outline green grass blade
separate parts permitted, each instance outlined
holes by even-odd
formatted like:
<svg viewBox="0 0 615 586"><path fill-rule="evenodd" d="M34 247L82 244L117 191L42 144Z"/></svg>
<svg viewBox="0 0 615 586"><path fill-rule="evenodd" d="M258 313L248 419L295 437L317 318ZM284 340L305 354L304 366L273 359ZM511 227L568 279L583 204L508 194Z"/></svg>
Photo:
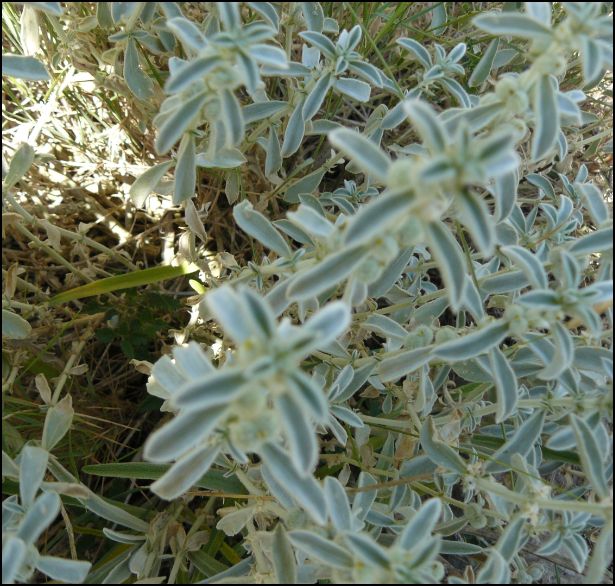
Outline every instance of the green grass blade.
<svg viewBox="0 0 615 586"><path fill-rule="evenodd" d="M196 265L189 263L183 263L179 266L163 266L146 269L106 278L60 293L49 300L50 304L55 305L73 300L112 292L118 290L141 286L193 273L199 270Z"/></svg>

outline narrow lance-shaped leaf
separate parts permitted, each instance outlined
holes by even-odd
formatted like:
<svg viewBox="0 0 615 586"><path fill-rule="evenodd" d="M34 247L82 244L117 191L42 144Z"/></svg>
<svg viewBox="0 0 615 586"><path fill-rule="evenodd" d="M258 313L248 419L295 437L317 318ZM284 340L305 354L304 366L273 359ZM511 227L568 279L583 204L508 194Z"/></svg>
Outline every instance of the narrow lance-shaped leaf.
<svg viewBox="0 0 615 586"><path fill-rule="evenodd" d="M155 143L156 150L160 155L168 152L171 148L184 133L189 128L200 112L207 99L207 93L199 93L180 105L164 122L161 126L158 132Z"/></svg>
<svg viewBox="0 0 615 586"><path fill-rule="evenodd" d="M177 158L177 162L175 170L175 179L174 186L173 203L177 205L194 197L196 190L196 162L195 141L193 133L186 133L182 138Z"/></svg>
<svg viewBox="0 0 615 586"><path fill-rule="evenodd" d="M465 269L465 258L459 245L447 227L440 220L429 224L426 228L426 233L430 247L437 263L446 287L451 305L454 310L458 310L462 304L463 300L463 293L467 276Z"/></svg>
<svg viewBox="0 0 615 586"><path fill-rule="evenodd" d="M595 435L585 421L571 413L570 418L575 435L579 454L584 471L587 475L593 487L601 498L607 499L610 491L605 472L605 466L603 461L602 452L600 449Z"/></svg>
<svg viewBox="0 0 615 586"><path fill-rule="evenodd" d="M134 204L137 208L141 208L145 202L146 198L155 191L156 187L160 182L169 168L173 165L173 161L169 161L158 164L149 169L139 176L131 186L129 193Z"/></svg>
<svg viewBox="0 0 615 586"><path fill-rule="evenodd" d="M281 256L291 256L291 251L289 245L266 217L259 212L253 209L252 205L247 200L234 207L233 212L234 219L241 229Z"/></svg>
<svg viewBox="0 0 615 586"><path fill-rule="evenodd" d="M390 165L390 160L386 154L374 143L365 137L354 131L344 128L340 128L335 130L329 134L329 139L333 145L358 164L359 167L376 179L383 182L386 181L387 176Z"/></svg>
<svg viewBox="0 0 615 586"><path fill-rule="evenodd" d="M220 93L220 99L222 108L223 124L226 131L226 145L230 147L237 145L242 141L244 137L245 125L240 104L233 92L226 89Z"/></svg>
<svg viewBox="0 0 615 586"><path fill-rule="evenodd" d="M420 542L429 537L433 531L440 516L441 510L441 503L439 499L434 498L425 502L418 511L416 511L400 535L400 544L404 549L409 550L420 544Z"/></svg>
<svg viewBox="0 0 615 586"><path fill-rule="evenodd" d="M534 135L532 143L532 160L538 161L546 157L555 145L557 141L559 130L559 114L557 100L557 93L554 86L558 83L552 76L546 75L541 77L534 87L534 108L535 118Z"/></svg>
<svg viewBox="0 0 615 586"><path fill-rule="evenodd" d="M282 156L285 158L290 156L296 152L299 148L303 139L305 132L305 121L303 118L303 102L299 102L295 107L290 117L284 133L284 138L282 146Z"/></svg>
<svg viewBox="0 0 615 586"><path fill-rule="evenodd" d="M460 194L456 201L458 208L460 218L463 223L468 229L473 240L483 254L488 256L492 254L495 242L494 220L489 213L487 205L484 200L472 191L465 190Z"/></svg>
<svg viewBox="0 0 615 586"><path fill-rule="evenodd" d="M303 120L306 122L310 121L316 114L320 108L326 96L331 83L331 74L327 73L318 80L311 91L306 98L303 107Z"/></svg>
<svg viewBox="0 0 615 586"><path fill-rule="evenodd" d="M507 470L510 466L510 461L513 454L527 455L539 438L545 421L545 412L542 410L537 410L534 414L525 421L517 430L512 437L505 442L500 449L495 452L491 457L486 467L487 472L492 473L499 473Z"/></svg>
<svg viewBox="0 0 615 586"><path fill-rule="evenodd" d="M500 423L514 413L518 399L518 395L517 378L505 355L497 348L493 348L489 354L489 360L496 391L496 422Z"/></svg>
<svg viewBox="0 0 615 586"><path fill-rule="evenodd" d="M434 357L441 358L449 362L456 362L462 360L467 360L485 353L501 343L508 334L508 324L501 319L492 323L469 334L449 341L434 348L433 353Z"/></svg>
<svg viewBox="0 0 615 586"><path fill-rule="evenodd" d="M285 433L289 443L291 457L297 469L308 471L312 471L317 462L318 456L318 446L316 440L315 433L310 424L308 419L302 411L302 404L296 400L293 393L286 393L277 397L275 401L276 407L280 412Z"/></svg>
<svg viewBox="0 0 615 586"><path fill-rule="evenodd" d="M181 458L159 479L154 482L150 487L153 492L160 497L166 500L172 500L180 496L194 485L209 469L220 452L220 445L212 446L198 447Z"/></svg>
<svg viewBox="0 0 615 586"><path fill-rule="evenodd" d="M43 64L35 58L28 56L18 55L2 54L2 75L24 79L30 81L45 81L51 79Z"/></svg>
<svg viewBox="0 0 615 586"><path fill-rule="evenodd" d="M403 102L403 107L406 113L422 140L426 147L436 153L444 151L448 142L447 133L444 126L431 107L421 100L411 99Z"/></svg>
<svg viewBox="0 0 615 586"><path fill-rule="evenodd" d="M347 248L332 255L308 270L299 274L288 287L287 296L292 299L309 299L314 297L339 283L349 275L366 254L366 249L362 247Z"/></svg>
<svg viewBox="0 0 615 586"><path fill-rule="evenodd" d="M153 82L140 68L138 52L134 38L129 38L126 48L124 66L124 78L129 88L135 96L141 100L145 100L149 98L153 95Z"/></svg>
<svg viewBox="0 0 615 586"><path fill-rule="evenodd" d="M297 530L289 533L290 541L298 548L311 557L335 568L346 569L352 567L353 563L353 558L345 549L335 543L309 531Z"/></svg>
<svg viewBox="0 0 615 586"><path fill-rule="evenodd" d="M313 476L300 474L293 466L286 454L275 444L266 444L260 448L260 455L267 466L275 476L276 480L318 524L324 524L326 520L326 503L322 489Z"/></svg>
<svg viewBox="0 0 615 586"><path fill-rule="evenodd" d="M449 470L464 474L466 467L464 462L455 450L436 438L437 432L433 420L430 416L422 426L420 436L421 444L428 457L435 463Z"/></svg>
<svg viewBox="0 0 615 586"><path fill-rule="evenodd" d="M548 289L548 279L542 264L534 254L522 247L514 245L502 248L502 251L523 271L531 285L537 289Z"/></svg>
<svg viewBox="0 0 615 586"><path fill-rule="evenodd" d="M475 67L469 79L468 83L469 87L476 87L482 84L487 78L493 67L494 62L499 46L499 38L496 37L492 40L478 63Z"/></svg>
<svg viewBox="0 0 615 586"><path fill-rule="evenodd" d="M433 346L426 347L410 350L386 359L380 362L378 369L378 374L383 382L393 381L405 375L415 371L429 361L432 354Z"/></svg>
<svg viewBox="0 0 615 586"><path fill-rule="evenodd" d="M334 86L336 90L360 102L367 102L369 99L371 91L370 85L362 81L349 78L340 78L335 82Z"/></svg>
<svg viewBox="0 0 615 586"><path fill-rule="evenodd" d="M279 522L273 534L272 560L276 577L279 584L293 584L297 583L297 571L294 553L286 533Z"/></svg>

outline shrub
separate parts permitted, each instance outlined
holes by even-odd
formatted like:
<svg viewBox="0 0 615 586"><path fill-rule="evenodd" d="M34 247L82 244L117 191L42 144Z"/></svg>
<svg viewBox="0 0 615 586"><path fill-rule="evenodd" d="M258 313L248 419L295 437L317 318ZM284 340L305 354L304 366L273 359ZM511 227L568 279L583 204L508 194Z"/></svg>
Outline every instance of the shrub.
<svg viewBox="0 0 615 586"><path fill-rule="evenodd" d="M541 580L548 559L592 582L602 581L612 556L612 225L602 177L610 132L600 107L612 62L612 21L607 3L505 3L503 8L462 3L47 3L11 3L3 10L6 125L12 153L3 181L9 242L25 237L74 276L52 299L9 266L3 295L3 395L11 406L9 421L21 421L16 399L29 393L16 375L36 372L19 351L44 324L83 309L90 328L71 348L52 389L40 371L34 382L44 403L42 425L3 443L3 582L30 581L37 571L64 582L143 583L523 583ZM39 138L66 93L88 107L77 113L80 120L109 117L132 130L124 159L145 162L121 204L128 215L178 210L185 225L170 265L141 269L132 258L88 235L89 225L67 230L53 221L53 211L30 203L38 174L62 157L40 150ZM72 403L78 388L63 385L85 371L75 364L87 344L110 345L121 339L121 359L147 373L150 402L138 401L164 413L154 429L146 423L104 463L76 462L70 437L84 420ZM164 292L138 295L121 291L191 274L190 320ZM18 145L18 132L29 98L43 103L26 142ZM65 523L69 540L53 538L39 554L41 534ZM90 72L92 93L69 86L77 70ZM92 249L105 256L82 270L73 258ZM122 478L155 481L143 492L126 491ZM79 148L78 129L65 126L61 140ZM85 307L80 298L109 294L106 302ZM121 274L100 279L104 261ZM173 348L162 350L159 341L174 334ZM114 479L98 487L88 474Z"/></svg>

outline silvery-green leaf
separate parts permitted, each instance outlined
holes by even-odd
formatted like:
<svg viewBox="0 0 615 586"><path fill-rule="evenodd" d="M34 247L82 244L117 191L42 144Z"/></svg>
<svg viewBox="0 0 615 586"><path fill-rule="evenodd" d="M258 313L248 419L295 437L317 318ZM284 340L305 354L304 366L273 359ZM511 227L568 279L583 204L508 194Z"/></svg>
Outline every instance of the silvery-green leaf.
<svg viewBox="0 0 615 586"><path fill-rule="evenodd" d="M280 481L268 466L266 463L262 463L260 467L260 472L263 479L267 485L271 493L283 507L289 510L295 507L295 505L291 494L287 488L282 485Z"/></svg>
<svg viewBox="0 0 615 586"><path fill-rule="evenodd" d="M509 523L496 544L496 548L507 562L511 562L514 556L528 539L526 528L526 520L523 515L519 515L514 520Z"/></svg>
<svg viewBox="0 0 615 586"><path fill-rule="evenodd" d="M497 36L506 35L516 36L533 40L545 40L551 37L551 32L550 28L534 18L521 14L508 12L504 13L491 12L484 14L480 14L473 19L473 24L477 27Z"/></svg>
<svg viewBox="0 0 615 586"><path fill-rule="evenodd" d="M221 405L202 411L181 413L149 436L144 445L144 457L150 461L163 463L178 458L201 441L210 434L226 411L226 405Z"/></svg>
<svg viewBox="0 0 615 586"><path fill-rule="evenodd" d="M557 378L562 373L569 368L573 361L574 357L574 342L570 333L561 323L556 322L552 328L553 340L555 344L555 352L549 364L537 374L538 378L545 380L552 380Z"/></svg>
<svg viewBox="0 0 615 586"><path fill-rule="evenodd" d="M352 512L361 520L365 519L371 508L377 496L378 490L377 488L372 490L364 490L369 486L377 484L377 482L373 476L366 472L362 471L359 475L356 488L363 489L356 493L352 504Z"/></svg>
<svg viewBox="0 0 615 586"><path fill-rule="evenodd" d="M533 449L534 445L539 438L545 421L545 412L542 410L537 410L534 414L525 421L516 431L512 437L505 442L505 444L492 455L486 467L486 471L490 473L498 473L506 471L510 466L511 458L513 454L519 454L525 456Z"/></svg>
<svg viewBox="0 0 615 586"><path fill-rule="evenodd" d="M173 204L177 205L194 197L196 190L196 164L195 139L193 133L186 133L182 138L178 152L175 173L174 185Z"/></svg>
<svg viewBox="0 0 615 586"><path fill-rule="evenodd" d="M343 569L351 568L353 564L353 558L345 549L335 543L320 536L313 532L301 530L296 530L289 533L288 536L293 545L311 557L333 567Z"/></svg>
<svg viewBox="0 0 615 586"><path fill-rule="evenodd" d="M448 78L444 77L438 81L442 85L454 96L459 104L464 108L470 108L472 104L469 95L460 83L453 79Z"/></svg>
<svg viewBox="0 0 615 586"><path fill-rule="evenodd" d="M368 317L368 319L360 326L370 331L374 331L388 338L392 338L401 340L405 340L408 335L408 331L394 320L384 315L378 314L373 314Z"/></svg>
<svg viewBox="0 0 615 586"><path fill-rule="evenodd" d="M299 33L299 36L315 47L322 51L328 58L334 59L336 54L335 46L328 37L318 32L309 31Z"/></svg>
<svg viewBox="0 0 615 586"><path fill-rule="evenodd" d="M302 2L300 3L303 16L309 31L315 31L319 33L323 30L325 17L320 3L316 2Z"/></svg>
<svg viewBox="0 0 615 586"><path fill-rule="evenodd" d="M278 68L283 69L288 69L288 63L286 54L283 50L273 45L258 43L250 46L249 51L250 55L256 62Z"/></svg>
<svg viewBox="0 0 615 586"><path fill-rule="evenodd" d="M383 118L381 124L381 128L386 130L393 129L400 125L406 118L406 113L403 106L403 101L400 101L391 109L388 112Z"/></svg>
<svg viewBox="0 0 615 586"><path fill-rule="evenodd" d="M236 343L240 343L254 335L248 317L245 313L245 307L238 295L230 286L226 285L208 293L203 302L205 306L211 314L222 326L224 330Z"/></svg>
<svg viewBox="0 0 615 586"><path fill-rule="evenodd" d="M299 102L295 107L290 117L284 133L284 138L282 146L282 156L285 158L293 154L299 149L305 133L305 122L303 118L303 102Z"/></svg>
<svg viewBox="0 0 615 586"><path fill-rule="evenodd" d="M384 549L366 535L361 533L344 533L344 539L349 546L354 552L356 557L367 563L384 569L388 569L390 564L386 550Z"/></svg>
<svg viewBox="0 0 615 586"><path fill-rule="evenodd" d="M74 414L74 410L72 406L72 399L70 395L67 395L55 405L51 406L47 412L43 428L42 443L42 447L46 450L52 450L70 429Z"/></svg>
<svg viewBox="0 0 615 586"><path fill-rule="evenodd" d="M30 334L32 328L28 322L13 312L8 310L2 309L2 337L8 339L26 339Z"/></svg>
<svg viewBox="0 0 615 586"><path fill-rule="evenodd" d="M283 101L267 101L265 102L259 102L247 105L242 108L245 123L248 124L270 117L274 115L288 107L288 103Z"/></svg>
<svg viewBox="0 0 615 586"><path fill-rule="evenodd" d="M27 143L22 143L15 152L11 160L7 174L3 179L4 187L8 189L14 186L17 182L21 180L31 167L34 161L35 153L34 149Z"/></svg>
<svg viewBox="0 0 615 586"><path fill-rule="evenodd" d="M321 309L306 321L303 327L308 330L314 333L314 337L317 341L319 345L325 345L334 340L347 330L350 323L351 316L349 307L342 301L333 301Z"/></svg>
<svg viewBox="0 0 615 586"><path fill-rule="evenodd" d="M534 98L535 126L534 135L532 143L532 160L538 161L546 157L554 147L557 141L559 130L559 113L557 101L557 90L556 92L557 81L551 76L545 75L540 77L539 81L534 86Z"/></svg>
<svg viewBox="0 0 615 586"><path fill-rule="evenodd" d="M197 166L207 168L215 168L230 169L238 167L245 163L247 159L239 149L235 148L222 148L217 151L212 158L208 158L206 153L201 153L196 155L195 162Z"/></svg>
<svg viewBox="0 0 615 586"><path fill-rule="evenodd" d="M182 104L166 119L159 129L155 144L156 151L160 154L168 152L171 148L184 133L189 128L200 112L207 99L207 94L203 93L199 93Z"/></svg>
<svg viewBox="0 0 615 586"><path fill-rule="evenodd" d="M361 102L365 102L369 100L371 89L369 84L359 80L348 78L340 78L335 81L334 85L335 89L344 94L349 96L354 99Z"/></svg>
<svg viewBox="0 0 615 586"><path fill-rule="evenodd" d="M45 449L30 445L26 445L22 450L20 454L20 481L19 485L20 493L20 502L26 509L30 507L40 487L46 471L49 454Z"/></svg>
<svg viewBox="0 0 615 586"><path fill-rule="evenodd" d="M307 472L311 472L317 463L318 457L318 448L315 435L307 417L302 412L302 403L296 400L294 393L285 393L276 397L275 402L276 408L282 417L282 422L289 445L291 457L296 468Z"/></svg>
<svg viewBox="0 0 615 586"><path fill-rule="evenodd" d="M344 128L332 131L329 135L330 142L344 154L348 156L357 163L359 167L376 179L380 181L385 182L387 178L389 168L391 163L389 158L376 144L357 132Z"/></svg>
<svg viewBox="0 0 615 586"><path fill-rule="evenodd" d="M83 583L91 567L90 562L63 559L58 557L50 556L39 556L36 562L36 568L41 572L55 580L65 583L71 584L79 584Z"/></svg>
<svg viewBox="0 0 615 586"><path fill-rule="evenodd" d="M547 26L551 26L551 11L552 11L550 2L524 2L525 8L528 15L532 17L541 22Z"/></svg>
<svg viewBox="0 0 615 586"><path fill-rule="evenodd" d="M3 542L2 553L2 584L14 584L16 577L21 568L22 564L25 560L27 552L26 544L19 538L12 536L7 536L6 541Z"/></svg>
<svg viewBox="0 0 615 586"><path fill-rule="evenodd" d="M456 200L457 207L461 221L468 229L473 241L484 255L489 256L492 254L495 243L494 220L489 213L488 207L484 199L480 197L472 191L466 190L460 192Z"/></svg>
<svg viewBox="0 0 615 586"><path fill-rule="evenodd" d="M289 245L266 217L259 212L253 209L253 206L246 200L235 206L233 210L233 216L236 222L242 230L281 256L291 256L291 251Z"/></svg>
<svg viewBox="0 0 615 586"><path fill-rule="evenodd" d="M222 120L226 133L226 145L230 147L238 144L243 140L245 128L241 107L234 93L227 89L223 89L220 93L221 110Z"/></svg>
<svg viewBox="0 0 615 586"><path fill-rule="evenodd" d="M548 289L548 278L542 264L539 259L528 250L519 246L508 246L502 248L502 252L508 256L524 273L531 285L536 289Z"/></svg>
<svg viewBox="0 0 615 586"><path fill-rule="evenodd" d="M605 471L604 460L595 435L585 421L573 414L570 414L570 422L574 431L577 443L577 449L583 465L583 470L587 475L593 487L601 498L606 499L609 494L609 484L607 480Z"/></svg>
<svg viewBox="0 0 615 586"><path fill-rule="evenodd" d="M59 513L61 504L60 497L55 493L47 492L41 494L34 502L27 511L20 523L16 533L16 537L22 540L28 545L35 544L39 537L43 532L53 521Z"/></svg>
<svg viewBox="0 0 615 586"><path fill-rule="evenodd" d="M214 446L199 446L188 452L174 463L168 471L151 485L150 488L157 496L166 500L172 500L180 496L194 485L209 469L220 452L220 445Z"/></svg>
<svg viewBox="0 0 615 586"><path fill-rule="evenodd" d="M573 242L569 249L570 252L576 255L584 255L612 250L613 246L613 229L612 226L607 228L603 228L585 235L579 238Z"/></svg>
<svg viewBox="0 0 615 586"><path fill-rule="evenodd" d="M355 370L351 381L337 392L330 397L332 401L342 402L347 400L353 396L362 386L367 380L374 370L376 364L375 360L370 360L365 364Z"/></svg>
<svg viewBox="0 0 615 586"><path fill-rule="evenodd" d="M148 523L120 508L108 502L94 493L90 493L88 498L78 498L88 510L100 517L107 520L142 533L148 531Z"/></svg>
<svg viewBox="0 0 615 586"><path fill-rule="evenodd" d="M498 293L506 293L518 290L529 285L529 282L522 271L511 271L506 273L491 275L481 280L480 285L482 291L493 294Z"/></svg>
<svg viewBox="0 0 615 586"><path fill-rule="evenodd" d="M136 44L133 38L129 38L126 48L124 59L124 78L129 88L135 96L141 100L148 100L153 94L153 82L141 69L139 62L139 58Z"/></svg>
<svg viewBox="0 0 615 586"><path fill-rule="evenodd" d="M427 346L425 347L403 352L392 357L382 360L378 367L378 373L382 381L385 382L396 380L405 375L413 372L428 362L432 354L433 346Z"/></svg>
<svg viewBox="0 0 615 586"><path fill-rule="evenodd" d="M272 127L269 132L266 149L265 175L269 177L278 172L282 166L281 147L276 129Z"/></svg>
<svg viewBox="0 0 615 586"><path fill-rule="evenodd" d="M294 468L290 459L277 445L267 444L260 448L260 453L267 466L275 476L276 479L282 486L310 516L317 523L323 525L326 521L326 503L322 489L314 477L308 474L302 475Z"/></svg>
<svg viewBox="0 0 615 586"><path fill-rule="evenodd" d="M467 276L465 268L466 262L461 248L447 227L440 221L436 221L425 226L425 231L431 251L437 263L447 290L452 309L457 310L461 307L463 300L463 293Z"/></svg>
<svg viewBox="0 0 615 586"><path fill-rule="evenodd" d="M449 140L444 126L431 107L421 100L412 99L403 101L403 106L406 114L412 123L426 147L436 153L444 151Z"/></svg>
<svg viewBox="0 0 615 586"><path fill-rule="evenodd" d="M253 325L251 329L263 340L271 339L274 336L276 328L275 317L268 304L258 295L252 290L246 287L239 288L239 295L246 307L246 314Z"/></svg>
<svg viewBox="0 0 615 586"><path fill-rule="evenodd" d="M517 378L505 355L497 348L492 348L489 353L489 361L496 391L496 422L500 423L514 413L518 399L518 395Z"/></svg>
<svg viewBox="0 0 615 586"><path fill-rule="evenodd" d="M233 400L240 392L243 385L247 382L243 370L225 369L203 378L189 381L182 386L172 398L172 402L176 407L200 411L227 404Z"/></svg>
<svg viewBox="0 0 615 586"><path fill-rule="evenodd" d="M602 193L593 183L585 183L581 184L576 184L576 188L581 192L585 206L588 210L594 222L598 225L600 225L608 221L609 217L609 211Z"/></svg>
<svg viewBox="0 0 615 586"><path fill-rule="evenodd" d="M396 42L401 46L410 51L423 66L428 70L433 64L431 56L425 47L415 40L408 38L399 38Z"/></svg>
<svg viewBox="0 0 615 586"><path fill-rule="evenodd" d="M375 198L367 205L363 206L351 219L345 235L345 244L354 245L370 242L377 235L385 233L390 223L406 213L413 203L406 193L394 193L383 194Z"/></svg>
<svg viewBox="0 0 615 586"><path fill-rule="evenodd" d="M432 498L424 503L413 515L402 532L399 538L399 542L402 547L407 550L411 550L418 545L425 539L430 537L437 523L441 513L441 504L440 500L436 498Z"/></svg>
<svg viewBox="0 0 615 586"><path fill-rule="evenodd" d="M477 584L506 584L510 583L510 571L507 563L497 549L490 549L488 558L481 568L477 575L476 580Z"/></svg>
<svg viewBox="0 0 615 586"><path fill-rule="evenodd" d="M582 58L583 75L585 82L589 83L598 79L603 69L603 64L602 51L600 46L597 42L585 35L580 35L580 40L582 50L580 51Z"/></svg>
<svg viewBox="0 0 615 586"><path fill-rule="evenodd" d="M371 64L367 62L351 61L349 67L350 71L368 81L370 85L380 88L383 86L379 70Z"/></svg>
<svg viewBox="0 0 615 586"><path fill-rule="evenodd" d="M502 320L498 320L493 322L486 326L478 329L469 334L441 344L433 349L433 356L450 362L454 362L478 356L499 345L508 334L508 324Z"/></svg>
<svg viewBox="0 0 615 586"><path fill-rule="evenodd" d="M325 174L325 169L321 169L309 174L290 184L284 195L284 199L289 202L294 203L298 202L301 195L313 192L317 190Z"/></svg>
<svg viewBox="0 0 615 586"><path fill-rule="evenodd" d="M483 548L477 545L461 541L441 540L439 552L442 554L455 555L475 555L483 553Z"/></svg>
<svg viewBox="0 0 615 586"><path fill-rule="evenodd" d="M131 186L130 191L130 195L133 202L137 208L141 208L150 194L155 191L156 187L160 182L169 168L173 165L173 161L167 161L154 166L138 177Z"/></svg>
<svg viewBox="0 0 615 586"><path fill-rule="evenodd" d="M274 27L276 31L279 29L279 16L273 4L266 2L248 2L248 6L249 6L266 20Z"/></svg>
<svg viewBox="0 0 615 586"><path fill-rule="evenodd" d="M339 283L348 276L364 257L368 251L362 247L345 248L337 253L330 255L323 261L304 272L299 273L290 285L287 291L288 298L301 300L313 298Z"/></svg>
<svg viewBox="0 0 615 586"><path fill-rule="evenodd" d="M179 92L183 90L193 83L199 81L217 66L223 63L218 56L205 56L187 62L174 71L165 84L165 89L167 93L171 94Z"/></svg>
<svg viewBox="0 0 615 586"><path fill-rule="evenodd" d="M320 108L326 96L331 83L332 77L330 73L327 73L320 77L306 98L303 104L303 120L306 122L310 121L316 114Z"/></svg>
<svg viewBox="0 0 615 586"><path fill-rule="evenodd" d="M435 463L447 469L463 474L465 473L466 465L456 451L438 439L436 439L436 429L432 418L429 416L421 428L420 437L421 444L427 456Z"/></svg>
<svg viewBox="0 0 615 586"><path fill-rule="evenodd" d="M221 2L217 2L216 5L220 19L220 21L225 29L228 30L239 28L241 24L241 18L238 3Z"/></svg>
<svg viewBox="0 0 615 586"><path fill-rule="evenodd" d="M494 61L499 48L499 38L497 37L491 41L477 65L475 67L468 81L469 87L476 87L481 85L488 77L494 66Z"/></svg>
<svg viewBox="0 0 615 586"><path fill-rule="evenodd" d="M293 584L297 583L297 572L296 563L293 551L287 535L280 522L273 533L272 558L277 583L282 584Z"/></svg>
<svg viewBox="0 0 615 586"><path fill-rule="evenodd" d="M287 218L308 233L315 236L325 238L329 237L335 229L334 225L328 220L312 208L302 203L296 211L287 213Z"/></svg>
<svg viewBox="0 0 615 586"><path fill-rule="evenodd" d="M46 13L55 16L60 16L63 14L63 10L59 2L19 2L20 4L24 4Z"/></svg>
<svg viewBox="0 0 615 586"><path fill-rule="evenodd" d="M348 531L352 530L352 516L347 496L344 488L340 482L334 477L327 477L325 480L325 485L324 487L329 515L337 531Z"/></svg>
<svg viewBox="0 0 615 586"><path fill-rule="evenodd" d="M2 54L2 75L24 79L30 81L45 81L51 79L43 64L33 57L20 55Z"/></svg>

